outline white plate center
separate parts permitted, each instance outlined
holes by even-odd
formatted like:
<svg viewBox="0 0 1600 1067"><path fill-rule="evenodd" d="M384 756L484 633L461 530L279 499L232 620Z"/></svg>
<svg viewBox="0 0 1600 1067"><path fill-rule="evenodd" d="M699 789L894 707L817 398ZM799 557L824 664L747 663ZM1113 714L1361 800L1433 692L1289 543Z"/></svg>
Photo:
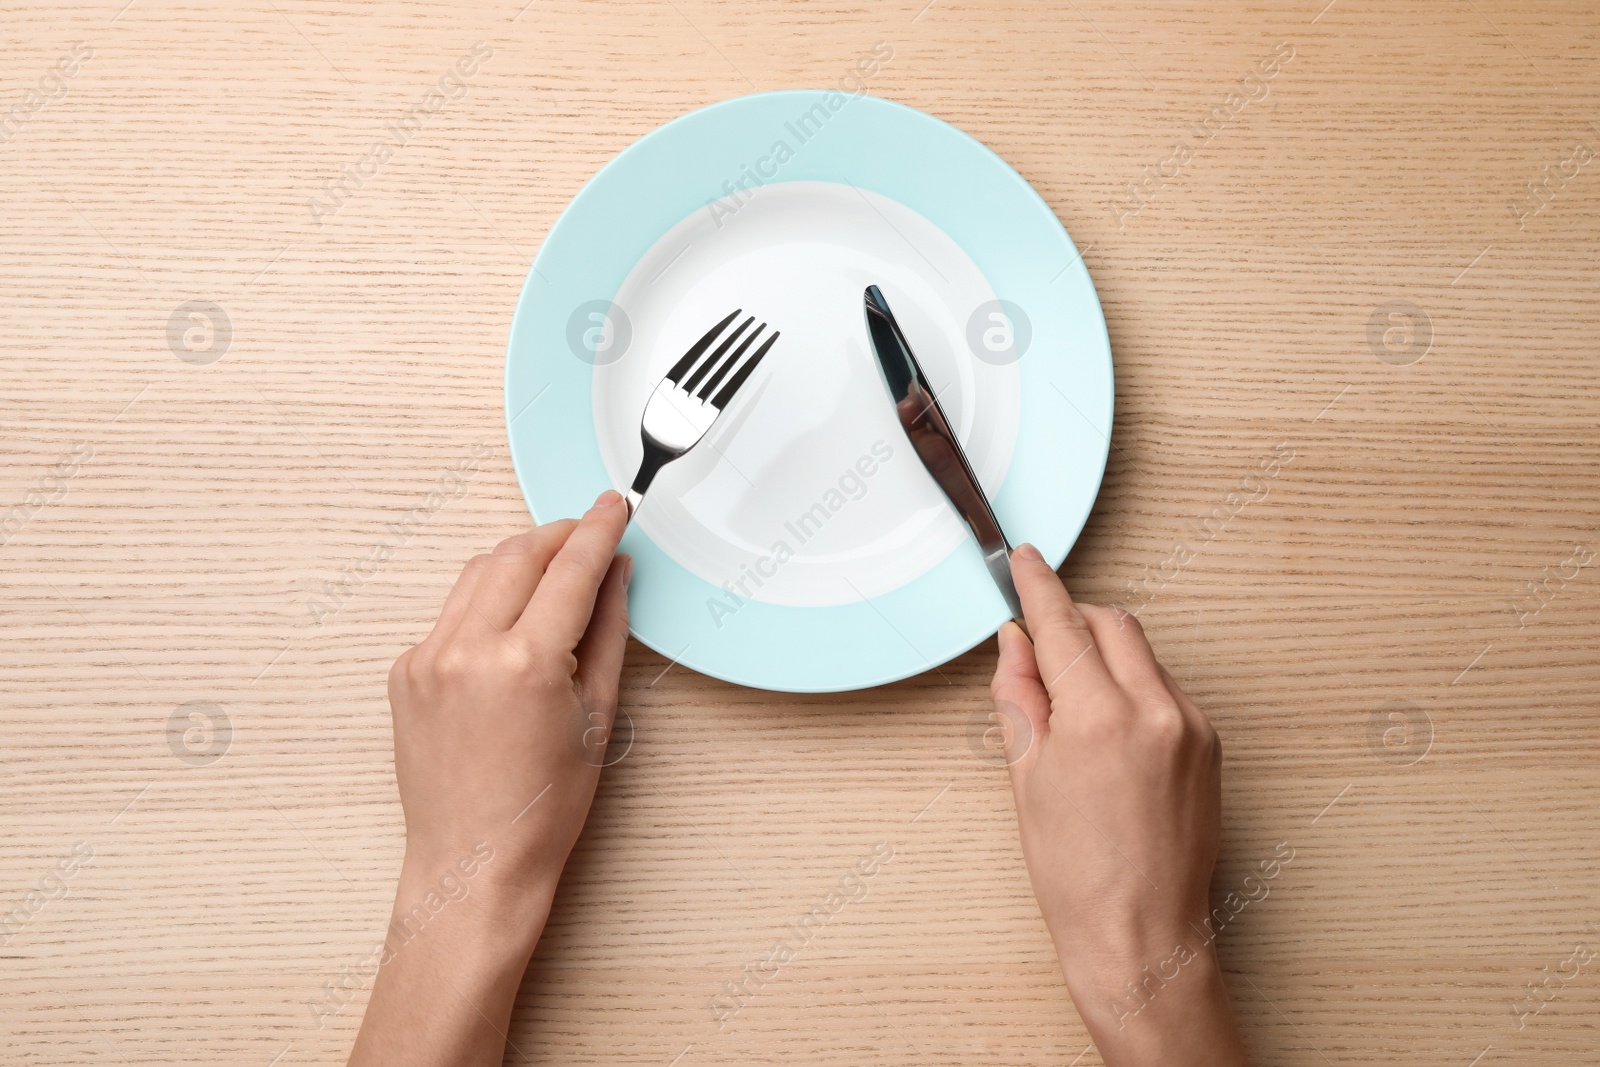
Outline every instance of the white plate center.
<svg viewBox="0 0 1600 1067"><path fill-rule="evenodd" d="M1018 367L976 359L968 343L969 319L996 296L975 264L941 229L904 205L875 193L829 182L782 182L697 210L659 239L633 268L615 296L611 339L627 346L594 368L593 415L601 455L614 486L630 486L642 453L639 429L645 402L666 371L708 328L738 308L783 336L697 449L661 471L635 519L644 532L682 567L739 598L796 606L827 606L882 596L935 567L969 535L903 436L867 340L861 295L869 283L881 286L988 494L997 492L1012 458L1020 406Z"/></svg>

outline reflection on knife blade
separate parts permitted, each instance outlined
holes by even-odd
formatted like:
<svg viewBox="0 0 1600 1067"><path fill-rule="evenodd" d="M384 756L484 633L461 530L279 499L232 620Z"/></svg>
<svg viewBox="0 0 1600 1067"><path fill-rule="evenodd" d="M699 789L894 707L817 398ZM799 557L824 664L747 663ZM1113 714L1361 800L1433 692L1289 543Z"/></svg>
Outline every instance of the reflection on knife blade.
<svg viewBox="0 0 1600 1067"><path fill-rule="evenodd" d="M902 427L924 465L970 529L983 554L984 561L1015 620L1022 621L1022 610L1009 569L1009 544L934 393L929 386L878 285L866 288L864 298L866 322L872 345Z"/></svg>

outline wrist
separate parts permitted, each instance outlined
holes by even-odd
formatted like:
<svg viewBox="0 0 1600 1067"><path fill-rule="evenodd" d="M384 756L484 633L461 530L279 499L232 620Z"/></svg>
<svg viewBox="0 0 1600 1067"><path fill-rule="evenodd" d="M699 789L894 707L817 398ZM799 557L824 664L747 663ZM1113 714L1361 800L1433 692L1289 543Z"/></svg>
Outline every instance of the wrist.
<svg viewBox="0 0 1600 1067"><path fill-rule="evenodd" d="M1235 1067L1244 1063L1242 1046L1213 943L1192 934L1185 939L1181 935L1147 959L1127 954L1115 961L1065 968L1069 991L1108 1067L1174 1062Z"/></svg>
<svg viewBox="0 0 1600 1067"><path fill-rule="evenodd" d="M392 952L422 936L425 930L435 930L434 939L448 937L456 950L482 949L493 955L520 956L524 965L541 933L554 896L554 879L516 880L503 859L497 868L495 849L481 842L476 848L449 854L408 847L402 865L387 939Z"/></svg>

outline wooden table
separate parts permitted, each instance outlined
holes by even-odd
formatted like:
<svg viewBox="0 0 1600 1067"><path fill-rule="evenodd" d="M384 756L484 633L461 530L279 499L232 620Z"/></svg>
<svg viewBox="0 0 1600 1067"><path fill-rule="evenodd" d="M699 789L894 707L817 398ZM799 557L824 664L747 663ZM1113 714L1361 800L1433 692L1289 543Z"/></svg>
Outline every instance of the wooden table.
<svg viewBox="0 0 1600 1067"><path fill-rule="evenodd" d="M750 91L833 84L879 41L893 49L868 90L944 117L993 147L1038 188L1083 248L1110 323L1118 379L1114 450L1096 511L1063 572L1080 598L1138 604L1157 651L1215 721L1227 747L1220 901L1283 842L1294 858L1222 934L1228 976L1259 1064L1507 1065L1600 1062L1600 962L1573 963L1576 945L1600 947L1597 506L1596 240L1600 238L1600 30L1593 4L1547 0L1362 0L820 4L539 0L440 4L106 0L69 9L33 0L7 12L0 126L0 335L4 340L3 740L0 1060L8 1064L340 1064L366 1001L362 967L384 926L402 841L382 678L394 655L424 634L458 565L527 521L506 451L499 396L508 315L540 238L581 183L628 142L686 110ZM994 658L993 642L932 673L881 690L819 698L740 690L631 648L623 682L636 744L607 775L517 1006L508 1062L576 1064L1098 1064L1071 1006L1025 878L1005 774L970 749ZM720 1031L711 1001L881 840L895 859ZM369 155L393 122L415 127L381 164Z"/></svg>

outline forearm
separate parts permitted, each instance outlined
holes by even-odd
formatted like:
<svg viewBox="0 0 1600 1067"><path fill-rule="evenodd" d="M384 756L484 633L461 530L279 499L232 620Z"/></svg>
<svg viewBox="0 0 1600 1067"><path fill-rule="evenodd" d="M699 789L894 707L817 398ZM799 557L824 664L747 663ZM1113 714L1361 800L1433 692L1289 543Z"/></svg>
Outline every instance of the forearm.
<svg viewBox="0 0 1600 1067"><path fill-rule="evenodd" d="M1160 1067L1181 1062L1186 1067L1242 1067L1247 1063L1240 1035L1213 946L1192 937L1145 961L1096 966L1087 972L1067 973L1069 991L1107 1067Z"/></svg>
<svg viewBox="0 0 1600 1067"><path fill-rule="evenodd" d="M458 898L442 895L438 867L408 858L400 878L381 965L349 1063L353 1067L463 1067L502 1063L510 1015L517 990L548 914L553 887L517 891L495 885L487 876L455 883L466 888Z"/></svg>

